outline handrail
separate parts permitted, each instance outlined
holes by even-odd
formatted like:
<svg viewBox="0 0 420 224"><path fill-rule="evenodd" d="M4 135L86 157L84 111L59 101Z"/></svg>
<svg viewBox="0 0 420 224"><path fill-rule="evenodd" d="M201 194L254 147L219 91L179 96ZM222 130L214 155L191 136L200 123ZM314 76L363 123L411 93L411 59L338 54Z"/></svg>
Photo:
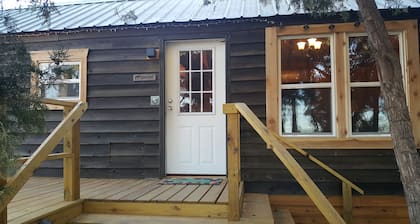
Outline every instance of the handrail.
<svg viewBox="0 0 420 224"><path fill-rule="evenodd" d="M75 106L75 105L79 103L80 102L67 101L54 99L48 98L43 98L42 97L41 102L45 104L49 104L58 106L71 107L71 108Z"/></svg>
<svg viewBox="0 0 420 224"><path fill-rule="evenodd" d="M223 112L228 115L228 125L229 123L229 115L234 114L241 114L244 118L270 147L276 155L282 162L296 180L302 187L329 223L346 223L320 190L304 170L297 162L287 150L287 149L279 140L258 118L250 109L246 104L241 103L223 104ZM350 187L350 195L348 191L348 186L358 186L354 185L348 185L347 182L352 183L340 175L346 182L343 181L343 189L347 190L345 196L351 195L351 189ZM310 157L317 161L318 161L325 166L320 166L325 168L326 165L312 156ZM229 136L228 141L237 141ZM333 171L330 167L328 171ZM302 153L303 150L297 150ZM233 149L238 151L240 149Z"/></svg>
<svg viewBox="0 0 420 224"><path fill-rule="evenodd" d="M51 153L53 154L49 154L47 158L44 160L55 160L59 159L68 158L72 157L72 154L70 153ZM31 158L29 157L21 157L16 159L16 162L24 164L22 163L26 162L29 159Z"/></svg>
<svg viewBox="0 0 420 224"><path fill-rule="evenodd" d="M42 101L47 102L54 104L72 108L66 116L37 149L25 162L19 169L13 177L9 179L5 187L8 189L8 194L0 196L0 212L4 210L17 193L29 179L32 175L35 170L39 167L42 162L48 158L50 154L54 149L60 142L64 137L71 133L74 126L78 124L81 117L87 108L87 104L84 102L79 102L75 105L68 103L60 101L47 99ZM76 159L74 154L72 159Z"/></svg>
<svg viewBox="0 0 420 224"><path fill-rule="evenodd" d="M364 191L359 187L346 178L330 167L315 157L298 146L288 141L284 138L280 136L276 133L270 130L270 134L280 141L280 143L284 144L298 152L309 159L310 160L318 165L334 176L338 179L347 184L353 189L363 195Z"/></svg>

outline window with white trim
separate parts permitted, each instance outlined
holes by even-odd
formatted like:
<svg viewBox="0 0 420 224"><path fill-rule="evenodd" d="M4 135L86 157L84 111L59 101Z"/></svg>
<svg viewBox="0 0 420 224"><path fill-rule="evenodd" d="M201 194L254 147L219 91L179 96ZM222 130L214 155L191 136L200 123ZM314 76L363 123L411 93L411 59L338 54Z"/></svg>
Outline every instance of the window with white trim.
<svg viewBox="0 0 420 224"><path fill-rule="evenodd" d="M38 67L42 74L43 75L33 74L31 91L38 94L42 97L60 100L77 101L82 101L86 102L87 90L87 63L88 49L84 48L82 49L66 49L66 56L62 62L58 65L54 64L51 58L52 51L34 51L30 52L33 63ZM60 109L59 107L53 106L49 106L49 109Z"/></svg>
<svg viewBox="0 0 420 224"><path fill-rule="evenodd" d="M375 61L370 51L366 34L350 34L347 39L348 59L347 58L350 87L350 100L351 134L356 136L371 135L388 135L390 130L388 119L384 106L384 101L380 92L380 83L378 77L378 73ZM400 50L403 49L400 45L400 38L401 34L391 34L390 39L393 46L398 55L401 56ZM404 67L403 62L401 67Z"/></svg>
<svg viewBox="0 0 420 224"><path fill-rule="evenodd" d="M334 114L333 103L334 99L333 86L334 73L332 67L333 63L331 55L332 50L331 41L331 36L311 36L309 37L299 37L285 38L280 40L281 56L281 83L280 87L281 91L281 133L284 135L333 135L334 131Z"/></svg>

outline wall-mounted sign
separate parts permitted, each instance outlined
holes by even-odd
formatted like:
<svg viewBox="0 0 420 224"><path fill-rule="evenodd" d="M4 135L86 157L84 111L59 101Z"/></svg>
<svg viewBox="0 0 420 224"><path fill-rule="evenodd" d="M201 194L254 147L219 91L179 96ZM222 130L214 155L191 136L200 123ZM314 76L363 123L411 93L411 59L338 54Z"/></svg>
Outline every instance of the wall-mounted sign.
<svg viewBox="0 0 420 224"><path fill-rule="evenodd" d="M143 81L155 81L156 79L156 74L154 73L147 73L145 74L133 74L133 80L134 82Z"/></svg>

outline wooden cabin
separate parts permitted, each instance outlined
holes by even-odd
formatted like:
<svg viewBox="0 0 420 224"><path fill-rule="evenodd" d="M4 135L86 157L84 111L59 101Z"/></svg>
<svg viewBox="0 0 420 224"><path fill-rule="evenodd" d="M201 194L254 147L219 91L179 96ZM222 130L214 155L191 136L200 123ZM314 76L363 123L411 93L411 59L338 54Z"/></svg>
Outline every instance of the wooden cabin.
<svg viewBox="0 0 420 224"><path fill-rule="evenodd" d="M47 133L30 135L18 150L20 155L31 158L22 159L30 170L22 171L23 177L12 177L8 183L22 189L8 206L10 223L38 222L52 220L56 223L66 223L79 217L81 223L115 223L124 218L88 216L93 213L148 215L197 216L240 220L246 223L272 223L276 220L293 218L296 223L348 223L408 223L408 216L398 169L393 153L388 121L380 95L376 66L370 55L363 24L359 22L355 5L346 5L346 19L341 16L316 17L292 10L282 1L277 4L273 1L216 0L212 1L186 0L117 0L69 5L58 5L49 22L44 22L36 12L28 10L4 10L15 21L16 29L13 33L25 42L34 63L42 67L51 63L50 55L53 50L66 49L68 56L63 64L76 70L76 75L61 79L47 85L37 80L44 89L40 91L47 99L48 109L46 113ZM420 16L420 4L407 1L408 9L398 13L387 8L384 1L378 1L394 46L399 54L403 70L407 99L413 124L417 147L420 148L420 105L416 99L420 90L418 20ZM175 176L223 178L222 185L201 186L183 185L159 185L158 180ZM271 208L261 219L253 220L251 216ZM184 217L180 223L205 222ZM7 28L0 23L0 33L7 35ZM126 218L137 224L135 217ZM156 220L148 216L145 222ZM61 198L63 190L66 202Z"/></svg>

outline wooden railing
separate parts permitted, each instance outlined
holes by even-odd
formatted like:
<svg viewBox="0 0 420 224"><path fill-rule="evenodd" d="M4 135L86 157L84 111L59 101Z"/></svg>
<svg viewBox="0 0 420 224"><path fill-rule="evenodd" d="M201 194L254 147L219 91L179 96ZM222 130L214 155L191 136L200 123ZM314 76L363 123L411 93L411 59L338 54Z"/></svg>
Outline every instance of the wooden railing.
<svg viewBox="0 0 420 224"><path fill-rule="evenodd" d="M339 224L351 222L352 194L352 188L363 195L364 191L350 181L328 166L300 148L278 135L268 129L249 108L246 104L240 103L233 103L223 105L223 112L227 115L228 155L229 206L229 220L239 220L240 216L241 194L240 185L241 181L240 172L240 116L242 116L268 145L296 180L302 187L329 223ZM343 185L343 194L344 220L339 214L308 175L287 150L287 147L292 148L308 158L342 181Z"/></svg>
<svg viewBox="0 0 420 224"><path fill-rule="evenodd" d="M64 159L63 165L64 187L64 200L69 201L80 199L80 170L79 166L80 160L80 118L87 109L87 104L84 102L76 102L62 101L51 99L43 99L43 103L55 105L63 107L64 118L54 130L49 135L31 156L18 159L18 162L23 163L14 176L3 182L7 193L0 195L0 223L7 223L7 206L18 192L33 174L33 173L41 164L44 160L60 159ZM63 138L63 153L50 154Z"/></svg>

